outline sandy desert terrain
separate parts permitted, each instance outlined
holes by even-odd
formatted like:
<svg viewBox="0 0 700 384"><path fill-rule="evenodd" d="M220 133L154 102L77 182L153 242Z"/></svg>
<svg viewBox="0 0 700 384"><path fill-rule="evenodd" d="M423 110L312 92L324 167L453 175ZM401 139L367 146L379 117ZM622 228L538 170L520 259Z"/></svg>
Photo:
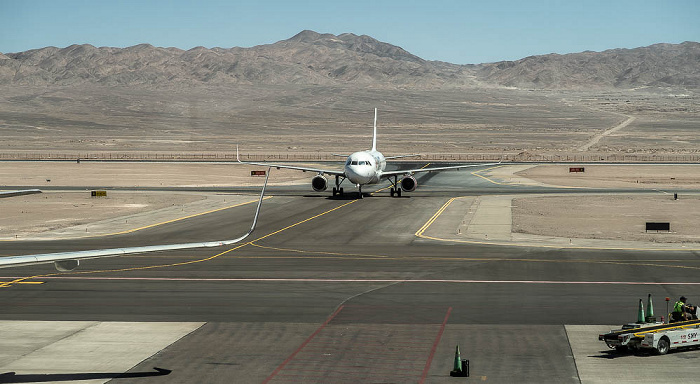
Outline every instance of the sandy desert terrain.
<svg viewBox="0 0 700 384"><path fill-rule="evenodd" d="M628 240L647 242L682 243L700 242L700 194L683 195L677 200L665 194L653 195L597 195L551 196L514 199L512 204L513 232L569 238ZM670 222L671 232L645 231L645 222Z"/></svg>

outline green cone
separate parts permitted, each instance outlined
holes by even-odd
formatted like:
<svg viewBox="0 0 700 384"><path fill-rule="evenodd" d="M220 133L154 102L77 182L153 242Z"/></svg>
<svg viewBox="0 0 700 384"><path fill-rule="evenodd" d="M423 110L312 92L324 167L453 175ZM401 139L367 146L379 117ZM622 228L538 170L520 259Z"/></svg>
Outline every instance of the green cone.
<svg viewBox="0 0 700 384"><path fill-rule="evenodd" d="M637 322L638 323L643 323L645 322L644 313L643 303L642 299L639 299L638 319Z"/></svg>
<svg viewBox="0 0 700 384"><path fill-rule="evenodd" d="M652 299L651 294L648 294L648 300L647 304L646 317L653 317L654 315Z"/></svg>
<svg viewBox="0 0 700 384"><path fill-rule="evenodd" d="M456 372L461 372L462 370L462 364L460 354L459 347L457 344L456 349L454 363L454 367L453 371Z"/></svg>

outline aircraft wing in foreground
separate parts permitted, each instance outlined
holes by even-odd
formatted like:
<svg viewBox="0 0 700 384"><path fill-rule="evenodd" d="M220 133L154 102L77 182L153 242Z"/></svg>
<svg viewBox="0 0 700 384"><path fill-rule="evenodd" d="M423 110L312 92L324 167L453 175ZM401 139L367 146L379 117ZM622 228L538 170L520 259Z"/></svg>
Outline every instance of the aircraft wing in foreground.
<svg viewBox="0 0 700 384"><path fill-rule="evenodd" d="M228 240L160 245L91 250L55 253L24 255L18 256L0 257L0 268L14 267L35 264L49 263L53 262L59 271L69 271L78 267L80 260L85 259L120 256L122 255L160 251L223 246L237 243L248 237L255 229L269 176L269 169L260 196L252 224L247 233L237 238Z"/></svg>

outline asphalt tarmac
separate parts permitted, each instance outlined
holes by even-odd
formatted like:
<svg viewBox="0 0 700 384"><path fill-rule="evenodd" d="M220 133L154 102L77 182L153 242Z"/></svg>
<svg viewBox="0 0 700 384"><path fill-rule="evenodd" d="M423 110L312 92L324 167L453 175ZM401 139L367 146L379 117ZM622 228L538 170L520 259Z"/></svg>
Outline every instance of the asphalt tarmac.
<svg viewBox="0 0 700 384"><path fill-rule="evenodd" d="M50 265L0 269L0 281L35 276L0 289L1 320L168 322L202 322L206 324L136 366L117 382L219 382L223 383L352 382L457 382L464 379L450 378L455 346L459 344L464 359L470 359L471 380L487 382L607 382L582 380L565 326L621 324L636 320L638 299L653 294L659 315L665 313L664 297L676 298L683 295L700 302L700 255L693 251L633 251L497 246L441 242L413 236L450 197L478 194L551 193L548 188L499 185L463 172L421 174L417 191L391 199L387 190L365 188L366 198L357 200L355 193L332 199L329 193L309 192L307 187L270 189L271 199L264 201L258 227L248 242L221 249L200 249L87 260L75 271L59 273ZM255 206L247 205L154 227L126 235L78 240L0 243L1 256L89 249L230 239L247 231ZM155 366L173 371L164 377L139 375ZM615 363L600 342L599 358ZM700 358L698 351L677 356Z"/></svg>

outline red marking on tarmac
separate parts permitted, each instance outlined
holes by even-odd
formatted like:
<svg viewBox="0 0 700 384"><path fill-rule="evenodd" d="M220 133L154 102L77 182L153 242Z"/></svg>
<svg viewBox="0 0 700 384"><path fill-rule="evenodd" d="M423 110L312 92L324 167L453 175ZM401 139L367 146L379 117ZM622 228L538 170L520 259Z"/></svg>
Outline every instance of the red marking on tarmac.
<svg viewBox="0 0 700 384"><path fill-rule="evenodd" d="M278 374L304 347L313 340L314 337L324 329L327 325L327 324L345 307L341 305L318 329L301 344L299 348L292 353L276 370L261 383L266 384Z"/></svg>
<svg viewBox="0 0 700 384"><path fill-rule="evenodd" d="M700 285L700 282L641 282L619 281L562 281L540 280L481 280L459 279L339 279L307 278L176 278L134 277L97 277L75 276L52 276L50 277L41 277L41 279L52 280L68 279L75 280L101 280L124 281L173 281L196 282L286 282L294 283L299 282L342 283L444 283L469 284L477 284L481 283L490 284L586 284L593 285L598 284L603 285L607 284L612 285ZM21 277L4 277L8 279L15 279Z"/></svg>
<svg viewBox="0 0 700 384"><path fill-rule="evenodd" d="M438 334L432 347L429 357L427 361L420 380L418 384L423 384L427 377L429 369L433 359L435 353L445 328L447 322L452 310L452 307L449 307L446 314Z"/></svg>
<svg viewBox="0 0 700 384"><path fill-rule="evenodd" d="M279 381L284 382L366 382L370 379L374 382L423 382L421 376L428 377L423 372L429 369L445 328L446 322L452 309L443 306L439 312L432 312L435 318L433 322L417 324L383 324L375 325L360 323L347 323L348 319L358 318L356 312L372 315L364 320L371 320L375 316L383 314L382 307L371 307L372 311L366 311L366 307L362 306L345 305L343 311L327 321L325 327L317 329L314 336L309 338L266 379L265 384ZM447 310L447 314L440 318L441 310ZM416 345L423 345L422 351ZM422 321L430 320L420 317Z"/></svg>

